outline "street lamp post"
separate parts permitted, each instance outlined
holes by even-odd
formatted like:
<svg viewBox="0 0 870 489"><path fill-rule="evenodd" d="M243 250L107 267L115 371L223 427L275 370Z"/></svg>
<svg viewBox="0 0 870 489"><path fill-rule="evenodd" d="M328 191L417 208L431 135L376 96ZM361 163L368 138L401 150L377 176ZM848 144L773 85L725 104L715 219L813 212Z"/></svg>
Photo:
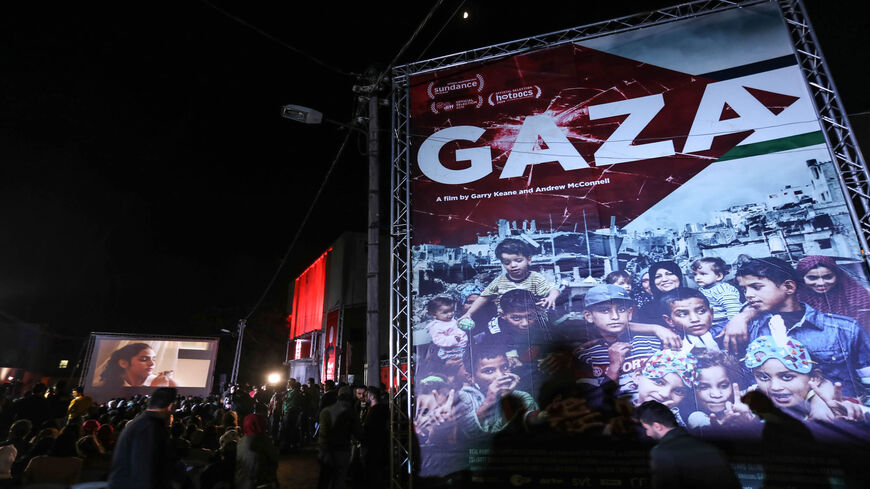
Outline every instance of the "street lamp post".
<svg viewBox="0 0 870 489"><path fill-rule="evenodd" d="M319 124L324 121L366 134L368 154L368 201L367 268L366 356L365 385L379 385L379 345L380 341L378 292L379 274L379 237L380 227L379 222L380 208L379 177L380 173L379 154L379 135L378 112L380 101L372 86L357 86L353 89L368 96L368 130L364 131L357 126L341 123L324 118L321 112L303 106L293 105L286 105L282 107L281 117L307 124Z"/></svg>
<svg viewBox="0 0 870 489"><path fill-rule="evenodd" d="M236 384L237 382L242 348L244 335L244 331L246 326L246 319L240 319L237 326L237 338L234 362L231 377L231 384Z"/></svg>
<svg viewBox="0 0 870 489"><path fill-rule="evenodd" d="M380 341L379 322L378 284L379 278L379 206L380 202L379 191L379 178L380 172L378 138L378 97L372 92L369 97L368 152L369 167L368 202L367 277L366 353L365 385L379 385L379 345Z"/></svg>

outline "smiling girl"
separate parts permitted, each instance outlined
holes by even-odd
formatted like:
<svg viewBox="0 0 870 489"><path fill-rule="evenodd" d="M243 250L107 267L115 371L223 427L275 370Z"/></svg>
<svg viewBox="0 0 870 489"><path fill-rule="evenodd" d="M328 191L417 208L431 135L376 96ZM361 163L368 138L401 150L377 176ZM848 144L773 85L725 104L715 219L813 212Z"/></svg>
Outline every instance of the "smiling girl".
<svg viewBox="0 0 870 489"><path fill-rule="evenodd" d="M707 350L697 355L697 361L698 379L695 386L695 397L698 409L688 417L687 423L690 428L701 428L709 426L717 427L725 425L732 425L740 421L751 421L751 415L746 407L740 405L740 388L736 381L740 378L738 362L729 354L721 351Z"/></svg>

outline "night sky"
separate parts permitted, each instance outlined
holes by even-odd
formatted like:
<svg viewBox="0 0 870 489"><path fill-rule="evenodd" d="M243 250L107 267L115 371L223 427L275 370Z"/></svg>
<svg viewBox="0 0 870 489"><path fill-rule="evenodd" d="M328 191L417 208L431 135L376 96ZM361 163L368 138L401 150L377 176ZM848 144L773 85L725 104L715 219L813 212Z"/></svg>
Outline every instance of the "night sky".
<svg viewBox="0 0 870 489"><path fill-rule="evenodd" d="M0 310L72 338L73 351L90 330L213 336L249 312L278 266L342 139L343 131L333 126L305 126L280 118L280 106L290 103L315 107L334 120L349 122L354 109L353 76L374 62L386 67L435 2L262 2L177 0L172 2L15 2L27 5L4 5L0 14ZM464 2L470 20L452 15L461 2L445 0L399 64L621 16L675 2ZM255 350L268 353L242 365L252 369L281 360L286 335L278 320L285 314L288 283L345 230L366 230L366 160L363 141L353 137L277 283L250 324L246 358ZM866 48L867 16L847 9L845 2L806 2L821 44L849 114L870 111L864 76L870 61ZM231 13L285 43L320 60L324 66L222 14L214 6ZM231 360L230 339L221 351L221 365Z"/></svg>

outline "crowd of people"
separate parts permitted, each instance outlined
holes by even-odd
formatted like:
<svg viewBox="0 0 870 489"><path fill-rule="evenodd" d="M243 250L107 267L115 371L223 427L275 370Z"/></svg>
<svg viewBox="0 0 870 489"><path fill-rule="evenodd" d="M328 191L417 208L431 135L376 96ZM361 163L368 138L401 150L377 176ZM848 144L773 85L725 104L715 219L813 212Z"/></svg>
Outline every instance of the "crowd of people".
<svg viewBox="0 0 870 489"><path fill-rule="evenodd" d="M643 430L632 412L656 402L672 414L658 416L661 438L673 428L715 439L760 437L772 420L803 441L822 436L860 443L870 437L870 335L870 292L831 257L808 256L793 264L775 257L743 257L733 264L709 255L691 262L657 261L641 272L614 271L577 300L566 301L562 290L532 269L533 249L523 240L507 238L494 249L505 270L486 284L455 284L458 295L442 294L427 300L427 320L415 331L413 430L420 448L417 468L422 476L438 476L469 469L469 450L506 437L530 434L592 434L625 439L642 439ZM35 385L24 393L16 382L0 387L0 433L9 433L0 446L0 488L26 483L108 481L109 487L276 487L278 454L315 446L320 464L319 488L342 488L350 478L359 487L385 487L388 463L389 417L382 388L289 380L283 389L232 386L224 393L205 398L180 397L168 380L151 395L94 403L81 387ZM143 366L142 378L151 360L147 347L134 345ZM159 469L141 475L143 461ZM124 356L117 364L136 366Z"/></svg>
<svg viewBox="0 0 870 489"><path fill-rule="evenodd" d="M25 390L22 384L14 381L0 386L0 433L7 435L0 443L0 489L32 484L58 484L69 486L80 483L105 481L108 488L180 488L203 489L232 488L278 488L277 468L280 454L305 449L317 449L321 470L319 488L342 488L349 476L358 481L353 487L382 487L386 476L389 417L381 388L339 385L329 381L317 386L312 378L304 385L291 378L283 389L230 386L225 392L203 398L178 395L175 387L157 387L151 395L97 402L89 397L81 386L70 389L64 380L49 388L40 382Z"/></svg>
<svg viewBox="0 0 870 489"><path fill-rule="evenodd" d="M532 267L534 249L522 239L506 238L494 248L504 271L487 282L456 284L424 305L428 316L415 333L416 391L415 431L422 448L422 474L440 475L469 468L468 450L507 433L543 431L570 433L619 431L626 412L652 400L670 408L679 426L700 435L718 438L750 438L760 435L764 422L741 400L749 391L761 394L786 415L801 421L816 435L853 441L867 439L870 390L870 292L828 256L808 256L793 264L777 257L742 257L733 264L711 255L681 264L671 260L657 261L635 275L618 269L573 301Z"/></svg>

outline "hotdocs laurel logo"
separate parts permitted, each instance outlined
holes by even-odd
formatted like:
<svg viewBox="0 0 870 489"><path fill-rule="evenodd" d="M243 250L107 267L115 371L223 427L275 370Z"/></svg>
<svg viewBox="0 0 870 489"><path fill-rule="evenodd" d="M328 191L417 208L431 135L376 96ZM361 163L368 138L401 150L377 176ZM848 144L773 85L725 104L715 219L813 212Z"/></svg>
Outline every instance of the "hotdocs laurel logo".
<svg viewBox="0 0 870 489"><path fill-rule="evenodd" d="M534 86L529 86L494 92L489 95L487 99L489 105L493 106L507 102L532 98L539 98L541 95L541 90L539 86L533 85Z"/></svg>
<svg viewBox="0 0 870 489"><path fill-rule="evenodd" d="M430 82L427 87L427 93L430 99L434 99L439 96L443 96L458 91L474 92L481 93L484 88L484 77L480 74L476 74L471 78L460 80L455 80L435 83L435 81Z"/></svg>

